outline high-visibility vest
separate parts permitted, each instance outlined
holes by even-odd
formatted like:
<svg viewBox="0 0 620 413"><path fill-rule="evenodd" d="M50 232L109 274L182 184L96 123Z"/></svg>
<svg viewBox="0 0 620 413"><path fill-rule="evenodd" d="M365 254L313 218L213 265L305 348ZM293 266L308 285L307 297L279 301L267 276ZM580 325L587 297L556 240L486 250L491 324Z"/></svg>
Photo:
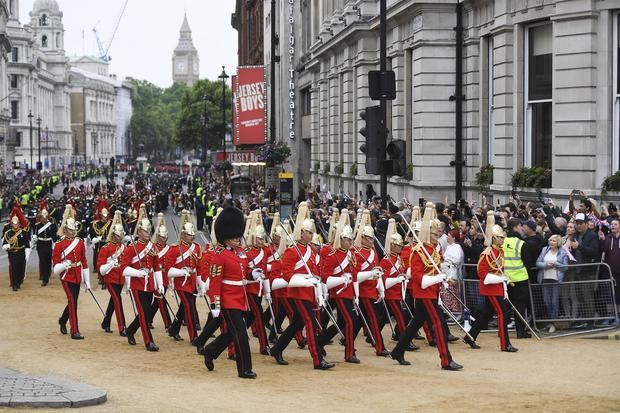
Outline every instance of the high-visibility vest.
<svg viewBox="0 0 620 413"><path fill-rule="evenodd" d="M215 206L213 202L209 200L206 205L207 205L206 214L207 217L214 217L216 212L216 210Z"/></svg>
<svg viewBox="0 0 620 413"><path fill-rule="evenodd" d="M504 272L511 282L518 282L528 280L528 273L521 258L521 253L524 242L520 238L514 237L507 237L504 241L502 247L504 254Z"/></svg>

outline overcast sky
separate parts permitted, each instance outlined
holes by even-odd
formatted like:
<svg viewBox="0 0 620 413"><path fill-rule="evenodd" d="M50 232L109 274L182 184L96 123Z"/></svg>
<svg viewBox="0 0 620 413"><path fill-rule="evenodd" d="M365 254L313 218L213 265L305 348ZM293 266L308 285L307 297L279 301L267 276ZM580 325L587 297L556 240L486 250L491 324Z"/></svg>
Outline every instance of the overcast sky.
<svg viewBox="0 0 620 413"><path fill-rule="evenodd" d="M178 40L184 12L187 11L188 21L192 30L193 42L198 51L200 62L200 78L216 79L221 72L221 66L226 64L226 70L229 75L236 71L237 61L237 33L230 24L235 5L235 0L129 0L128 4L109 52L112 58L110 72L119 75L148 80L159 86L167 87L172 84L172 66L171 59ZM57 0L64 15L63 20L65 31L65 49L68 56L85 54L92 55L99 54L92 28L96 26L104 45L108 42L114 26L125 0ZM34 0L20 0L21 24L29 24L32 7Z"/></svg>

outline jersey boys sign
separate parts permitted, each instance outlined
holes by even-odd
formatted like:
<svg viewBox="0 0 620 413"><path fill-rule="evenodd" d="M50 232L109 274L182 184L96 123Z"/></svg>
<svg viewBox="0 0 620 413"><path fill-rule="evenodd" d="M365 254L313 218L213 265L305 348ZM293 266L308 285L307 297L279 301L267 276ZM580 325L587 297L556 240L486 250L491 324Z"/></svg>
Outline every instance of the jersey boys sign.
<svg viewBox="0 0 620 413"><path fill-rule="evenodd" d="M239 67L237 71L237 75L233 85L234 101L233 108L234 112L235 130L234 145L264 144L266 131L266 96L264 72L264 67L260 66L253 66L251 67Z"/></svg>

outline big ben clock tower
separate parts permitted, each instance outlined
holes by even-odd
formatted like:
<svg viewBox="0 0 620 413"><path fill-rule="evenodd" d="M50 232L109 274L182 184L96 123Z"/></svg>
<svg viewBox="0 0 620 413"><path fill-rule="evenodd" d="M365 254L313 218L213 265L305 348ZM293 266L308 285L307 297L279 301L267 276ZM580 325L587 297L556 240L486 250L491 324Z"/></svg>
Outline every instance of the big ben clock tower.
<svg viewBox="0 0 620 413"><path fill-rule="evenodd" d="M183 82L190 86L192 86L199 78L199 59L197 51L192 42L192 33L187 20L187 16L186 13L180 31L180 35L178 44L174 51L172 61L172 65L173 83L178 82Z"/></svg>

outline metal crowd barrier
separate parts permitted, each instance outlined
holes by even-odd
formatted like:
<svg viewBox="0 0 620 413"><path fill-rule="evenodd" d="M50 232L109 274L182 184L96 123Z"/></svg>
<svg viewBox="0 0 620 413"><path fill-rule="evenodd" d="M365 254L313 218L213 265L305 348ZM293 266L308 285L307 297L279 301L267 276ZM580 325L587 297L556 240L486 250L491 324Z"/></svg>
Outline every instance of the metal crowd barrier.
<svg viewBox="0 0 620 413"><path fill-rule="evenodd" d="M569 335L620 327L617 312L615 292L615 282L608 264L604 263L567 265L564 281L560 282L545 281L541 283L529 283L530 301L529 314L523 315L532 320L532 327L539 329L547 328L552 322L557 332L555 336ZM484 299L479 292L479 281L477 277L477 269L475 264L463 264L462 278L459 282L457 290L461 298L474 317L484 303ZM450 308L459 314L463 309L457 304L458 308ZM442 293L442 300L450 300L446 293ZM601 279L603 275L610 278Z"/></svg>

